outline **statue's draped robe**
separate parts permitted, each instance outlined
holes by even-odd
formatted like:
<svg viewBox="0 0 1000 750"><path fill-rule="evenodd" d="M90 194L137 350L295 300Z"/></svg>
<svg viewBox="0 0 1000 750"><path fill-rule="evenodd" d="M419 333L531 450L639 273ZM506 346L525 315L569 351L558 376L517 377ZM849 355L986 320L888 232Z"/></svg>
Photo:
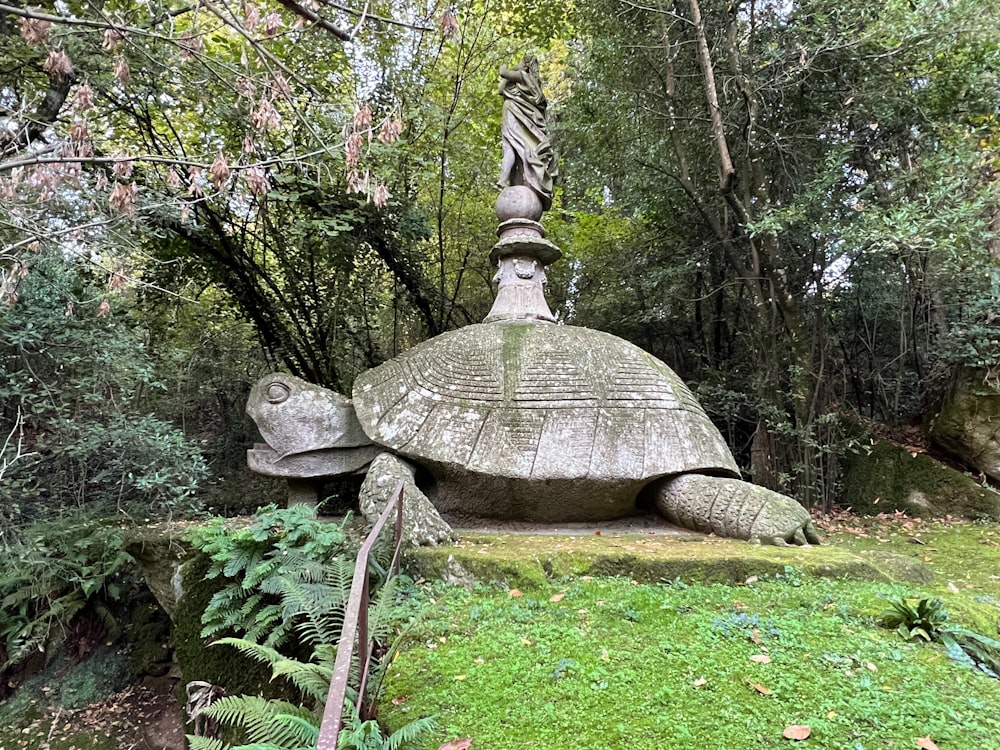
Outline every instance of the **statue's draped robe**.
<svg viewBox="0 0 1000 750"><path fill-rule="evenodd" d="M499 186L526 185L540 197L544 211L551 207L556 169L555 155L545 130L545 112L547 104L539 79L531 70L518 66L502 73L500 92L504 100L501 123L502 148L504 152L502 170L498 182Z"/></svg>

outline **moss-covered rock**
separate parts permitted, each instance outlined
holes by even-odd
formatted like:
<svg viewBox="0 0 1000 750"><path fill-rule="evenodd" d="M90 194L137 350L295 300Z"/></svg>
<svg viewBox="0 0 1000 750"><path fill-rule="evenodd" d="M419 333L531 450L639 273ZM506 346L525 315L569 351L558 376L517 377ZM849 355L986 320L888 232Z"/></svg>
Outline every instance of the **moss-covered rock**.
<svg viewBox="0 0 1000 750"><path fill-rule="evenodd" d="M130 529L126 534L124 542L124 549L135 558L139 565L144 579L160 605L170 617L174 616L178 601L182 595L182 565L191 555L191 546L183 540L184 525L160 523Z"/></svg>
<svg viewBox="0 0 1000 750"><path fill-rule="evenodd" d="M938 411L929 421L929 433L934 441L956 455L966 464L977 469L993 479L1000 481L1000 389L997 382L997 374L986 368L960 368L955 374L950 387Z"/></svg>
<svg viewBox="0 0 1000 750"><path fill-rule="evenodd" d="M567 537L499 534L469 534L460 544L410 550L406 565L419 576L455 581L464 585L480 582L529 591L547 586L550 580L570 576L620 576L647 583L677 579L707 583L741 583L752 576L778 578L793 569L809 576L920 583L933 579L931 571L921 563L892 554L859 555L833 547L779 548L708 537L698 539L648 536L589 536Z"/></svg>
<svg viewBox="0 0 1000 750"><path fill-rule="evenodd" d="M278 685L270 682L270 669L244 656L229 645L211 645L215 638L206 639L201 636L202 626L201 617L213 595L219 590L222 584L220 580L205 578L211 562L206 556L196 555L183 565L183 595L177 604L173 619L174 625L173 638L175 659L182 675L182 685L195 681L204 681L221 687L229 694L277 694Z"/></svg>
<svg viewBox="0 0 1000 750"><path fill-rule="evenodd" d="M967 475L953 469L925 454L914 455L902 448L886 441L875 441L869 450L847 457L844 461L844 478L841 504L860 514L903 511L911 515L925 517L950 515L958 517L1000 519L1000 494L979 485Z"/></svg>
<svg viewBox="0 0 1000 750"><path fill-rule="evenodd" d="M148 588L137 591L129 609L128 621L125 627L125 651L130 672L135 675L158 677L167 674L172 664L171 641L171 621Z"/></svg>

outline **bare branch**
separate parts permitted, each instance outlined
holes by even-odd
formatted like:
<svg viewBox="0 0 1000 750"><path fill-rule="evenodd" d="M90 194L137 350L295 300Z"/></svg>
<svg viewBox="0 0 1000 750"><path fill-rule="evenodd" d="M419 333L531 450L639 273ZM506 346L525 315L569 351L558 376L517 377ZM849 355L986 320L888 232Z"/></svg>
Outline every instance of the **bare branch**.
<svg viewBox="0 0 1000 750"><path fill-rule="evenodd" d="M328 31L341 40L347 42L353 41L353 35L345 31L326 19L309 9L292 0L277 0L280 4L290 11L303 18Z"/></svg>
<svg viewBox="0 0 1000 750"><path fill-rule="evenodd" d="M319 0L326 5L342 12L390 25L394 25L418 31L429 32L436 30L433 27L401 21L372 14L368 12L368 4L366 3L365 8L360 11L329 0Z"/></svg>
<svg viewBox="0 0 1000 750"><path fill-rule="evenodd" d="M74 155L66 156L61 155L49 156L44 155L59 151L62 143L42 150L36 155L21 157L0 163L0 173L8 172L20 167L69 163L95 165L135 162L157 163L174 166L196 167L207 170L211 165L211 161L200 161L147 154L106 157L82 157ZM342 143L291 157L275 157L244 164L231 165L231 169L235 172L256 167L261 168L281 164L290 164L297 163L315 156L336 152L344 145Z"/></svg>
<svg viewBox="0 0 1000 750"><path fill-rule="evenodd" d="M7 470L20 460L37 454L33 452L23 452L23 416L19 406L14 425L10 432L6 437L0 450L0 480L1 482ZM13 443L13 456L9 455Z"/></svg>
<svg viewBox="0 0 1000 750"><path fill-rule="evenodd" d="M133 27L106 21L97 21L69 16L48 14L29 9L24 9L0 3L0 12L20 17L48 21L55 24L100 29L104 30L113 28L119 31L145 35L149 34L148 28ZM150 25L152 26L167 18L174 18L196 10L197 4L167 11L158 18L152 20Z"/></svg>

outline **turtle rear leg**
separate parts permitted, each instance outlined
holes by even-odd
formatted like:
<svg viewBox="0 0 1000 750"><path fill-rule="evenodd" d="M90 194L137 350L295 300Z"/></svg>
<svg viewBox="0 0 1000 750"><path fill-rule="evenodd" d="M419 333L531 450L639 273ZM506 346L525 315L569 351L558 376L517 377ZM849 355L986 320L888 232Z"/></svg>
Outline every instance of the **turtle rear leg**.
<svg viewBox="0 0 1000 750"><path fill-rule="evenodd" d="M700 532L778 546L820 544L820 538L806 510L793 499L773 491L738 479L692 474L685 474L661 480L655 488L655 505L670 522Z"/></svg>

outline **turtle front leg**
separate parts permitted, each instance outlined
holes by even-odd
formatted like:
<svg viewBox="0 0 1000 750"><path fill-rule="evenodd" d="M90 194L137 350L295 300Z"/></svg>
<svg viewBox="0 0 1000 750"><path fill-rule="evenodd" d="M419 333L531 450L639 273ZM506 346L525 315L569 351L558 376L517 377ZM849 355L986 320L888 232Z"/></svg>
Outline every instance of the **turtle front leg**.
<svg viewBox="0 0 1000 750"><path fill-rule="evenodd" d="M781 546L819 544L821 539L806 510L793 499L768 489L738 479L692 474L685 474L661 480L655 488L655 504L659 511L672 523L703 533L713 533L719 536Z"/></svg>
<svg viewBox="0 0 1000 750"><path fill-rule="evenodd" d="M359 499L360 512L371 525L378 519L399 483L404 483L403 508L403 538L415 546L434 545L450 542L453 536L451 526L444 521L429 500L417 486L415 480L415 468L407 462L389 453L382 453L375 458L361 487Z"/></svg>

